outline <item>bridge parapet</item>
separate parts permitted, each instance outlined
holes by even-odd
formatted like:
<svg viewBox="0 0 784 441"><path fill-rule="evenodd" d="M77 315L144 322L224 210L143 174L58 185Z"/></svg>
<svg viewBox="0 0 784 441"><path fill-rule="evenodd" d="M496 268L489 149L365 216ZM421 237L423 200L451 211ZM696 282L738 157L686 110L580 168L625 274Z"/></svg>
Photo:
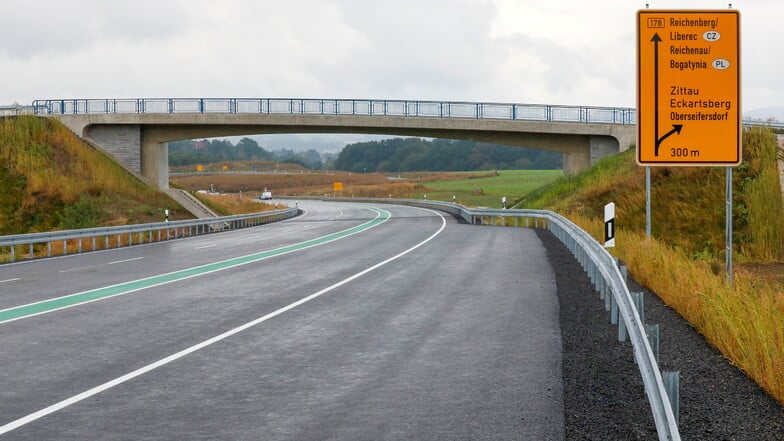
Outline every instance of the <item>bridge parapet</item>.
<svg viewBox="0 0 784 441"><path fill-rule="evenodd" d="M138 99L61 99L37 100L32 103L35 114L43 115L106 114L110 113L131 114L197 113L242 114L360 115L447 118L495 119L559 122L601 123L631 125L636 124L636 110L632 108L535 104L440 101L353 99L254 98L142 98Z"/></svg>

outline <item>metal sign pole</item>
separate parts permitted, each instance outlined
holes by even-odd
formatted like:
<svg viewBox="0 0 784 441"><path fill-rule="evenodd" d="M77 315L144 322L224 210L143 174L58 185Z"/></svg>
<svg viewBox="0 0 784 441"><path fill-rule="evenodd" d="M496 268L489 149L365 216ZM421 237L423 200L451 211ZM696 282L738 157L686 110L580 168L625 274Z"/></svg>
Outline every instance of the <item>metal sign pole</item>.
<svg viewBox="0 0 784 441"><path fill-rule="evenodd" d="M646 192L646 237L649 238L651 237L651 177L650 166L645 166Z"/></svg>
<svg viewBox="0 0 784 441"><path fill-rule="evenodd" d="M732 244L733 238L733 233L732 228L733 224L732 211L732 167L728 166L726 169L726 229L725 237L726 247L726 264L727 278L730 285L733 285L733 250Z"/></svg>

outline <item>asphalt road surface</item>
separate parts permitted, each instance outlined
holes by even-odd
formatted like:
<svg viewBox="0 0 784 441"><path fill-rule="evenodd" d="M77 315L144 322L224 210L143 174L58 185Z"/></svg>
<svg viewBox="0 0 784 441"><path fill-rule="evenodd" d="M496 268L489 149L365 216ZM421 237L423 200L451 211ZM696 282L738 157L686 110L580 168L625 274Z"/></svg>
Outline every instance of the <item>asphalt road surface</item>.
<svg viewBox="0 0 784 441"><path fill-rule="evenodd" d="M288 221L238 231L108 251L0 266L0 440L325 440L564 440L560 332L555 277L542 244L533 230L462 225L445 214L418 208L378 205L299 202L307 214Z"/></svg>

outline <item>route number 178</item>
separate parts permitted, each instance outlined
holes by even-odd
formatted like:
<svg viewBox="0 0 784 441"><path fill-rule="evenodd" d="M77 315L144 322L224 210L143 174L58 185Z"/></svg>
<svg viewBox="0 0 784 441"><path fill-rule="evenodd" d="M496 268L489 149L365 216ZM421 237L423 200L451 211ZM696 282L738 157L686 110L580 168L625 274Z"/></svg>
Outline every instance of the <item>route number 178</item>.
<svg viewBox="0 0 784 441"><path fill-rule="evenodd" d="M661 17L649 17L647 20L647 24L648 28L664 28L665 26L665 19Z"/></svg>

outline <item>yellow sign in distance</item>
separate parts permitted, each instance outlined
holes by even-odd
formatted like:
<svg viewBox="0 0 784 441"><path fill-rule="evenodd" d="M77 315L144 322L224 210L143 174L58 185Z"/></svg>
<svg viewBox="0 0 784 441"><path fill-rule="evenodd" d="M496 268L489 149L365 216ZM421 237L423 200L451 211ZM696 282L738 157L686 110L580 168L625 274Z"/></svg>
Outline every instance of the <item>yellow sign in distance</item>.
<svg viewBox="0 0 784 441"><path fill-rule="evenodd" d="M740 51L740 13L736 10L645 10L637 11L637 162L641 165L683 166L688 165L738 165L741 161Z"/></svg>
<svg viewBox="0 0 784 441"><path fill-rule="evenodd" d="M343 183L341 182L334 182L333 185L333 190L336 191L342 191L343 187Z"/></svg>

